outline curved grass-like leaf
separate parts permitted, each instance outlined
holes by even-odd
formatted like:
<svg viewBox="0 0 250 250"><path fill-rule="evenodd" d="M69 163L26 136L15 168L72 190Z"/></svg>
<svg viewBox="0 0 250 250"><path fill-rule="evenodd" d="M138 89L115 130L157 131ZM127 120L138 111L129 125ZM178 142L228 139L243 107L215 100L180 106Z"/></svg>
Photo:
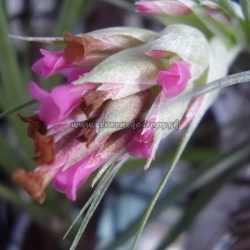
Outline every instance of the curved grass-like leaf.
<svg viewBox="0 0 250 250"><path fill-rule="evenodd" d="M14 108L4 112L0 114L0 119L5 117L17 111L29 106L34 104L37 103L37 100L33 99L29 101L18 106Z"/></svg>
<svg viewBox="0 0 250 250"><path fill-rule="evenodd" d="M122 161L109 171L110 170L108 170L100 183L93 194L92 195L89 200L85 205L73 223L68 231L70 230L87 207L89 204L90 206L79 229L71 246L70 250L72 250L76 249L76 247L88 223L94 212L101 200L107 189L114 178L116 174L117 174L123 163L123 161Z"/></svg>
<svg viewBox="0 0 250 250"><path fill-rule="evenodd" d="M188 100L192 100L191 99L207 93L211 91L232 85L240 83L243 83L250 82L250 71L245 71L247 72L243 72L227 76L223 78L214 81L205 85L195 88L191 91L182 95L180 95L174 98L175 99L170 99L169 102L164 105L159 109L160 111L170 107L171 106L179 102L180 102Z"/></svg>
<svg viewBox="0 0 250 250"><path fill-rule="evenodd" d="M233 27L234 25L234 30L238 43L247 46L247 37L243 29L242 24L242 18L238 15L236 10L235 9L233 2L229 0L214 0L214 2L221 6L229 15L232 19Z"/></svg>
<svg viewBox="0 0 250 250"><path fill-rule="evenodd" d="M250 33L250 2L247 0L239 0L239 1L241 5L242 10L245 18L248 24L249 30Z"/></svg>
<svg viewBox="0 0 250 250"><path fill-rule="evenodd" d="M247 28L245 32L247 32L247 34L246 34L248 38L248 45L250 42L250 1L248 0L239 0L239 1L241 5L242 11L244 15L246 22L246 26Z"/></svg>
<svg viewBox="0 0 250 250"><path fill-rule="evenodd" d="M151 212L163 189L172 172L177 164L189 140L199 123L205 112L212 103L218 94L213 92L208 94L204 97L204 100L198 112L190 124L187 130L178 147L175 155L173 159L172 163L169 168L153 197L144 215L139 228L135 237L135 239L133 243L132 249L135 250L143 230L149 217Z"/></svg>
<svg viewBox="0 0 250 250"><path fill-rule="evenodd" d="M198 168L177 184L168 190L168 192L162 197L159 200L156 204L149 219L151 221L157 217L170 206L186 195L187 193L192 191L205 185L212 181L220 175L233 168L237 169L239 165L243 163L249 159L250 146L249 139L250 138L246 138L246 141L237 147L233 149L225 155L221 156L216 160ZM142 221L142 216L131 223L124 231L119 233L119 235L114 242L113 242L105 249L110 250L115 250L121 245L128 241L136 232L138 228L138 224Z"/></svg>
<svg viewBox="0 0 250 250"><path fill-rule="evenodd" d="M11 38L22 40L30 42L37 42L53 44L65 44L65 43L62 37L31 37L21 36L17 36L9 34L8 36Z"/></svg>
<svg viewBox="0 0 250 250"><path fill-rule="evenodd" d="M65 239L74 226L82 215L90 205L93 200L98 193L103 187L110 177L111 168L107 170L101 181L86 203L85 204L83 208L82 208L77 216L74 220L69 228L65 234L63 238L64 239Z"/></svg>
<svg viewBox="0 0 250 250"><path fill-rule="evenodd" d="M225 9L232 18L238 19L238 16L234 9L231 1L229 0L214 0L214 2L221 6L224 10Z"/></svg>

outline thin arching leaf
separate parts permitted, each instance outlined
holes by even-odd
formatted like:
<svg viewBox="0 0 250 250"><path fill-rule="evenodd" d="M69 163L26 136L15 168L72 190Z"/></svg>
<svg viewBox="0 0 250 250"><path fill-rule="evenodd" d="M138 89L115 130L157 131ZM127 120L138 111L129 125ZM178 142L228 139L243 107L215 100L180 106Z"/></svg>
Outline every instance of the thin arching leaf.
<svg viewBox="0 0 250 250"><path fill-rule="evenodd" d="M21 36L17 36L9 34L8 36L11 38L22 40L30 42L37 42L53 44L65 44L65 43L62 37L31 37Z"/></svg>
<svg viewBox="0 0 250 250"><path fill-rule="evenodd" d="M243 72L227 76L223 78L214 81L208 84L195 88L191 91L185 94L181 95L178 96L173 99L170 99L169 102L161 107L159 111L164 110L177 103L188 100L192 100L191 99L207 93L211 91L232 85L240 83L245 83L250 82L250 71L245 71L247 72Z"/></svg>
<svg viewBox="0 0 250 250"><path fill-rule="evenodd" d="M159 200L155 205L154 209L151 214L150 221L156 218L164 211L188 193L197 189L209 183L222 174L231 169L238 169L239 165L244 163L247 160L249 160L249 156L250 148L249 138L246 138L246 141L226 154L211 162L205 165L200 167L195 171L190 174L184 179L168 190L168 192L162 197ZM137 219L130 224L129 224L126 230L121 232L114 242L112 242L105 250L115 250L129 240L136 232L138 228L138 224L142 221L142 216Z"/></svg>
<svg viewBox="0 0 250 250"><path fill-rule="evenodd" d="M250 1L248 0L239 0L239 1L241 5L242 11L244 15L246 22L246 27L247 25L245 32L247 32L247 34L246 34L248 38L248 49L250 46L249 44L250 40Z"/></svg>
<svg viewBox="0 0 250 250"><path fill-rule="evenodd" d="M114 178L116 174L117 174L123 163L124 162L121 162L115 166L107 175L107 180L105 177L103 181L103 182L100 183L100 186L94 196L90 206L79 229L77 234L71 246L70 250L74 250L76 247L87 225L94 212L101 200L107 189Z"/></svg>
<svg viewBox="0 0 250 250"><path fill-rule="evenodd" d="M248 24L249 30L250 33L250 2L247 0L239 0L239 1L241 5L244 16Z"/></svg>
<svg viewBox="0 0 250 250"><path fill-rule="evenodd" d="M201 119L205 112L214 100L218 94L213 92L208 94L204 97L204 100L197 114L193 120L192 121L187 130L178 147L175 155L173 159L172 163L169 168L158 188L153 197L146 211L140 224L140 226L136 234L135 239L133 243L132 249L135 250L138 243L140 237L153 208L161 193L172 172L177 164L189 140L199 123Z"/></svg>
<svg viewBox="0 0 250 250"><path fill-rule="evenodd" d="M106 172L101 181L86 203L85 204L83 208L82 208L77 216L74 220L69 228L65 234L63 238L66 238L69 233L77 222L82 215L90 205L96 196L103 187L110 177L111 172L111 168L107 171Z"/></svg>
<svg viewBox="0 0 250 250"><path fill-rule="evenodd" d="M35 99L33 99L29 101L18 106L14 108L4 112L0 114L0 119L5 117L24 108L29 106L32 105L37 102Z"/></svg>
<svg viewBox="0 0 250 250"><path fill-rule="evenodd" d="M238 18L237 14L234 9L231 1L229 0L214 0L214 2L215 2L228 12L228 13L232 18L236 18L236 19Z"/></svg>

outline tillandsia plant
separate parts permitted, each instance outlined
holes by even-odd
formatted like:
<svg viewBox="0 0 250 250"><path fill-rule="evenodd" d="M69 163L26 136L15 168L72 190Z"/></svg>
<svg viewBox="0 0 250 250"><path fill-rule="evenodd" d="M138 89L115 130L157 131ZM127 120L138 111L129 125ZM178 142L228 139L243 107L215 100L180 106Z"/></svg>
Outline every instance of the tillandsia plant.
<svg viewBox="0 0 250 250"><path fill-rule="evenodd" d="M13 175L14 180L21 184L29 194L39 202L43 202L45 197L44 190L50 181L54 178L54 187L58 190L65 193L71 200L76 200L76 191L86 180L90 174L105 163L106 167L123 158L126 153L136 157L142 157L149 158L147 167L154 157L159 141L165 137L175 128L182 127L188 123L186 117L179 123L188 107L188 102L177 104L172 109L160 110L161 106L169 100L191 89L208 68L209 62L209 46L204 36L197 30L191 27L179 24L169 26L158 34L149 31L127 28L112 28L84 35L74 36L68 33L64 33L63 42L67 43L63 52L55 52L41 51L44 57L38 60L32 67L34 71L46 77L60 72L67 77L67 84L56 87L49 93L34 82L31 83L29 88L31 95L41 102L38 113L29 117L20 116L23 121L29 123L28 135L35 140L35 151L37 155L34 159L39 165L35 171L27 173L22 169L17 169Z"/></svg>
<svg viewBox="0 0 250 250"><path fill-rule="evenodd" d="M169 170L171 172L188 140L204 113L216 98L219 86L212 85L213 91L190 99L186 98L190 92L200 89L206 89L210 82L226 76L229 67L240 51L249 50L250 38L250 18L238 5L229 1L195 1L187 0L169 1L141 1L136 3L137 11L152 15L167 25L160 33L137 28L110 28L77 35L64 32L62 38L21 38L26 40L59 43L65 46L61 52L41 51L42 57L32 67L33 71L46 78L56 74L62 74L65 78L65 82L48 92L35 82L29 84L29 93L41 103L38 112L28 117L19 116L23 122L29 123L28 134L35 142L34 151L36 155L33 159L39 167L27 173L24 169L17 169L13 174L13 179L18 183L39 203L43 203L45 199L45 189L51 181L57 190L64 193L72 200L76 200L77 191L94 171L101 169L94 182L107 170L130 156L147 158L146 169L155 157L160 141L166 137L175 129L179 130L189 125L185 140L173 165Z"/></svg>

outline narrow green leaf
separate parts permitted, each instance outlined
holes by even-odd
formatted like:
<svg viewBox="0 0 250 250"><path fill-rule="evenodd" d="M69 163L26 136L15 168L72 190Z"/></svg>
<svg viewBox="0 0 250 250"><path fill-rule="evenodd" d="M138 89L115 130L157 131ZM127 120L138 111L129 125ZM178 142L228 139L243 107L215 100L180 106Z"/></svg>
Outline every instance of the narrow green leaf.
<svg viewBox="0 0 250 250"><path fill-rule="evenodd" d="M245 83L250 82L250 71L247 71L243 72L227 76L223 78L214 81L205 85L195 88L191 91L185 94L181 95L178 96L173 99L170 99L169 102L161 107L158 112L162 112L161 111L166 109L175 104L183 101L190 100L193 98L197 97L204 94L217 89L240 83Z"/></svg>
<svg viewBox="0 0 250 250"><path fill-rule="evenodd" d="M214 0L214 2L215 2L219 5L225 10L226 10L231 17L234 18L238 19L238 17L234 9L231 1L229 0Z"/></svg>
<svg viewBox="0 0 250 250"><path fill-rule="evenodd" d="M91 185L93 188L96 183L101 177L111 166L113 162L117 162L119 158L120 158L126 153L125 150L121 150L118 154L115 155L115 157L111 157L99 170L96 175ZM123 163L125 160L124 158Z"/></svg>
<svg viewBox="0 0 250 250"><path fill-rule="evenodd" d="M238 43L238 44L242 45L247 46L247 37L244 31L244 27L242 27L242 18L239 16L238 15L232 2L233 1L227 0L214 0L215 4L216 3L220 6L228 13L232 20L232 25L234 29L235 37Z"/></svg>
<svg viewBox="0 0 250 250"><path fill-rule="evenodd" d="M170 206L172 205L189 192L201 187L207 184L221 174L233 168L238 169L239 165L244 163L249 160L250 144L250 138L246 138L246 141L236 148L233 148L231 151L212 162L198 168L184 179L168 190L168 192L156 203L153 211L149 219L150 221L156 218L164 211ZM109 250L116 250L121 245L128 241L136 232L138 228L138 224L142 221L143 215L141 217L132 222L127 228L127 229L121 232L114 242L109 245L106 249Z"/></svg>
<svg viewBox="0 0 250 250"><path fill-rule="evenodd" d="M165 185L171 174L178 162L189 140L199 123L202 117L207 109L213 101L215 99L216 95L213 93L208 93L204 98L204 100L197 114L192 121L189 126L187 130L178 147L172 163L169 168L162 181L154 195L144 215L134 241L133 243L132 250L135 250L138 243L140 237L153 208L161 193Z"/></svg>
<svg viewBox="0 0 250 250"><path fill-rule="evenodd" d="M106 182L95 196L83 221L73 242L71 246L70 250L72 250L76 249L76 247L87 225L94 212L101 200L107 189L115 176L119 170L122 165L122 163L119 163L113 168L109 175L109 177L107 181Z"/></svg>
<svg viewBox="0 0 250 250"><path fill-rule="evenodd" d="M80 211L79 213L65 234L63 238L64 239L65 239L76 223L85 211L89 206L99 192L101 190L102 190L105 184L109 179L111 175L111 167L105 174L102 179L98 186L97 186L95 190L90 197L83 207Z"/></svg>
<svg viewBox="0 0 250 250"><path fill-rule="evenodd" d="M248 38L250 38L250 1L248 0L239 0L239 1L241 5L242 11L244 15L247 25ZM248 42L250 42L249 40Z"/></svg>
<svg viewBox="0 0 250 250"><path fill-rule="evenodd" d="M29 101L18 106L14 108L4 112L0 114L0 119L5 117L17 111L29 106L35 104L33 103L37 103L37 100L33 99Z"/></svg>
<svg viewBox="0 0 250 250"><path fill-rule="evenodd" d="M65 43L62 37L31 37L21 36L17 36L9 34L8 36L11 38L22 40L30 42L36 42L57 44L65 44Z"/></svg>

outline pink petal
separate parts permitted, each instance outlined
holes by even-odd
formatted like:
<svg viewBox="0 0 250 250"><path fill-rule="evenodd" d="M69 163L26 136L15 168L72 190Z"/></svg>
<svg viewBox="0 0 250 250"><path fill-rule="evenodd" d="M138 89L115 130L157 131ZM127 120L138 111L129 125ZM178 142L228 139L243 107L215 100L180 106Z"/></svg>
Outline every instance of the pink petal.
<svg viewBox="0 0 250 250"><path fill-rule="evenodd" d="M43 75L44 62L44 58L41 58L35 62L31 68L34 72L40 75Z"/></svg>
<svg viewBox="0 0 250 250"><path fill-rule="evenodd" d="M74 85L70 84L65 85L59 86L53 89L51 93L51 96L56 105L58 106L62 115L62 116L66 117L73 109L74 108L78 105L81 100L82 92L83 92L82 89L78 89L78 91L71 91L74 87Z"/></svg>
<svg viewBox="0 0 250 250"><path fill-rule="evenodd" d="M63 52L52 52L41 49L40 51L44 57L35 62L32 67L32 70L38 74L42 75L46 78L47 78L52 75L56 74L60 72L64 69L67 68L72 67L75 65L74 64L66 59Z"/></svg>
<svg viewBox="0 0 250 250"><path fill-rule="evenodd" d="M76 200L76 193L77 191L83 184L87 179L91 173L95 171L100 165L100 162L97 160L94 165L93 164L91 168L87 168L87 166L89 162L94 157L95 153L92 153L80 161L69 168L67 170L63 171L60 170L56 175L54 179L54 183L53 184L55 188L56 189L60 192L66 193L67 197L72 200Z"/></svg>
<svg viewBox="0 0 250 250"><path fill-rule="evenodd" d="M170 69L162 71L159 72L156 80L157 84L162 85L163 91L166 97L167 98L171 98L176 96L183 92L185 89L191 76L188 64L183 61L173 60L173 65Z"/></svg>
<svg viewBox="0 0 250 250"><path fill-rule="evenodd" d="M143 157L141 153L140 147L141 149L141 143L133 139L132 140L129 144L128 144L126 148L126 152L130 155L134 157Z"/></svg>
<svg viewBox="0 0 250 250"><path fill-rule="evenodd" d="M49 92L43 89L37 84L35 82L31 82L29 86L29 91L32 96L36 99L40 101L43 101L49 97Z"/></svg>
<svg viewBox="0 0 250 250"><path fill-rule="evenodd" d="M30 85L30 91L33 97L41 101L42 103L39 110L39 116L42 121L44 121L47 126L55 124L59 122L68 116L71 111L81 102L81 97L83 93L83 88L74 88L74 85L70 84L58 86L53 89L51 93L49 93L38 86L36 83L32 82Z"/></svg>
<svg viewBox="0 0 250 250"><path fill-rule="evenodd" d="M160 15L179 16L185 16L190 14L191 13L191 9L186 6L185 4L175 1L174 1L168 0L170 1L148 1L138 2L136 3L136 7L137 11L149 14L156 15Z"/></svg>
<svg viewBox="0 0 250 250"><path fill-rule="evenodd" d="M43 101L39 109L39 113L38 113L40 118L45 124L47 126L55 124L59 122L61 116L59 108L57 105L56 106L53 100L50 95L44 102ZM48 111L49 109L49 113Z"/></svg>
<svg viewBox="0 0 250 250"><path fill-rule="evenodd" d="M146 130L144 134L141 134L142 130L138 131L138 133L134 136L132 140L126 147L126 149L127 153L134 157L142 157L149 158L151 154L153 143L153 135L154 129L152 128L150 128Z"/></svg>
<svg viewBox="0 0 250 250"><path fill-rule="evenodd" d="M153 141L149 143L146 143L142 144L140 150L143 157L148 158L151 156L152 147L153 145Z"/></svg>
<svg viewBox="0 0 250 250"><path fill-rule="evenodd" d="M155 4L151 2L150 4L146 5L144 4L146 3L136 3L136 9L139 13L140 12L151 14L156 14L158 10L158 8L154 5Z"/></svg>

